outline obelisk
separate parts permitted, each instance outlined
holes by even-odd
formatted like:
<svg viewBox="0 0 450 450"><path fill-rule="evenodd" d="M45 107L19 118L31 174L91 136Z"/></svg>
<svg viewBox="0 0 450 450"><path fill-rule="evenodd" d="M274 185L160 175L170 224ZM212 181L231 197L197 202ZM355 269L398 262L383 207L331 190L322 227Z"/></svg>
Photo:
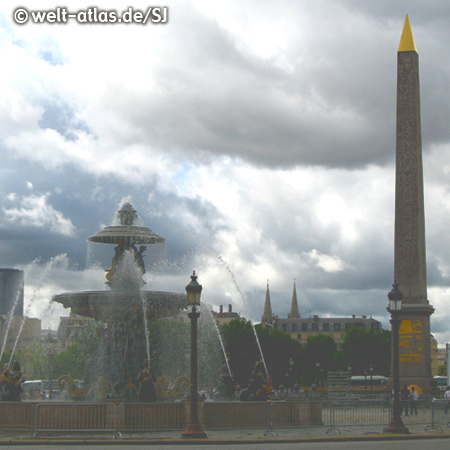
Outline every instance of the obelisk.
<svg viewBox="0 0 450 450"><path fill-rule="evenodd" d="M419 57L414 40L408 16L406 18L398 51L397 82L396 164L395 209L394 276L394 281L403 295L402 310L399 317L402 321L400 328L400 385L418 384L426 392L431 393L435 385L431 370L431 351L430 316L434 311L427 297L425 229L421 130L419 72Z"/></svg>

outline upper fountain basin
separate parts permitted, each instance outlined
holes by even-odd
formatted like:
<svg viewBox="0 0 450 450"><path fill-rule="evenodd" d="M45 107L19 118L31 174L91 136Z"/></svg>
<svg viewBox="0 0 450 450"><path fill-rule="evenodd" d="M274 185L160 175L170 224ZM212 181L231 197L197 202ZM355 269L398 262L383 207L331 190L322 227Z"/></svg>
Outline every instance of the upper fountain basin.
<svg viewBox="0 0 450 450"><path fill-rule="evenodd" d="M86 317L91 317L98 321L107 321L113 317L126 320L128 316L134 315L141 310L145 304L147 320L153 320L164 317L176 315L179 311L187 306L187 299L186 294L169 292L155 291L122 292L104 291L84 291L82 292L65 293L53 296L52 300L63 305L66 308L70 308L72 313Z"/></svg>
<svg viewBox="0 0 450 450"><path fill-rule="evenodd" d="M120 245L121 244L147 244L164 243L165 239L146 227L120 225L118 226L107 226L92 236L88 237L88 241L99 243L104 243Z"/></svg>

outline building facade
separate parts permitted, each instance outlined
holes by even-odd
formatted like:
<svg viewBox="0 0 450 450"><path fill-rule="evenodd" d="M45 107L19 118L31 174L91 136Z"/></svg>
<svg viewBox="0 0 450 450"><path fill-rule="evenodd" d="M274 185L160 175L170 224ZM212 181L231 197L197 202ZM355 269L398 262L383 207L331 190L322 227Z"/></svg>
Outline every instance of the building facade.
<svg viewBox="0 0 450 450"><path fill-rule="evenodd" d="M324 334L333 338L337 345L342 344L345 332L352 327L362 327L366 329L380 330L382 326L380 322L372 318L368 318L365 316L358 318L354 315L349 318L332 318L328 317L324 318L315 315L310 318L300 318L296 319L286 318L279 318L274 320L273 324L273 328L290 334L292 339L298 340L301 344L305 344L309 336L314 336L320 334Z"/></svg>
<svg viewBox="0 0 450 450"><path fill-rule="evenodd" d="M0 268L0 316L8 316L13 309L13 316L23 316L24 304L24 274L23 270L8 268Z"/></svg>
<svg viewBox="0 0 450 450"><path fill-rule="evenodd" d="M291 302L291 309L286 318L279 318L279 316L273 314L270 296L269 283L267 283L264 308L264 312L261 319L261 325L282 331L290 334L292 339L299 341L301 344L305 344L309 336L320 334L328 335L333 338L338 345L342 344L345 332L352 327L362 327L366 329L372 329L376 331L382 329L382 323L370 317L364 316L358 318L354 315L348 318L338 318L326 317L322 318L317 315L307 318L302 318L299 311L295 279Z"/></svg>
<svg viewBox="0 0 450 450"><path fill-rule="evenodd" d="M73 345L87 327L96 323L95 320L96 319L79 316L71 313L69 317L60 317L60 322L57 333L57 352L65 351L69 346Z"/></svg>
<svg viewBox="0 0 450 450"><path fill-rule="evenodd" d="M221 325L227 323L228 323L232 320L238 319L241 320L246 320L242 318L241 318L240 314L232 311L232 306L230 303L228 306L228 311L224 311L223 305L220 305L219 310L219 312L211 311L213 317L217 325Z"/></svg>

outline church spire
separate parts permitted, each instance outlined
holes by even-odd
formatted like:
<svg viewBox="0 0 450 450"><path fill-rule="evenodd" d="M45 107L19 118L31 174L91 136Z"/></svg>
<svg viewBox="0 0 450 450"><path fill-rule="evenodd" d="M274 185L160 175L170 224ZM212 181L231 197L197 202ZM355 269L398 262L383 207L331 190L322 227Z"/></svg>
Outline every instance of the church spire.
<svg viewBox="0 0 450 450"><path fill-rule="evenodd" d="M299 318L301 317L299 313L297 297L296 288L296 283L294 278L293 294L292 296L291 309L289 315L288 313L288 318L294 319L295 318Z"/></svg>
<svg viewBox="0 0 450 450"><path fill-rule="evenodd" d="M264 324L265 323L271 324L273 321L273 314L271 304L269 289L269 280L267 280L267 284L266 295L265 299L264 312L261 318L261 322Z"/></svg>

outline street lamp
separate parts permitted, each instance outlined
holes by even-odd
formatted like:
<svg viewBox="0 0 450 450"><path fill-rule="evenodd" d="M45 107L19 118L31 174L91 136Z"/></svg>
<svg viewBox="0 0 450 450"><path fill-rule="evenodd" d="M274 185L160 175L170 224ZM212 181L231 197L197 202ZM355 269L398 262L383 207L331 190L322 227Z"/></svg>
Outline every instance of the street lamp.
<svg viewBox="0 0 450 450"><path fill-rule="evenodd" d="M49 391L48 398L51 400L53 397L53 388L52 384L53 374L53 363L52 363L54 352L54 345L56 341L52 336L51 334L51 330L49 328L48 333L48 335L46 341L48 345L48 387Z"/></svg>
<svg viewBox="0 0 450 450"><path fill-rule="evenodd" d="M402 433L405 434L409 433L408 429L403 423L401 416L401 407L399 395L400 387L399 358L399 328L401 321L398 317L402 307L403 295L398 288L398 285L394 283L392 289L388 294L389 304L387 311L391 313L392 337L393 366L392 370L393 380L393 391L394 395L393 402L393 413L391 421L388 427L383 431L398 434Z"/></svg>
<svg viewBox="0 0 450 450"><path fill-rule="evenodd" d="M185 288L187 295L187 305L193 308L188 315L191 321L191 364L190 377L191 381L190 404L190 420L185 430L182 434L182 438L207 438L207 433L203 430L199 420L198 411L198 391L197 368L197 321L200 315L196 308L200 306L200 299L202 290L202 286L197 281L197 277L194 270L191 277L191 281Z"/></svg>
<svg viewBox="0 0 450 450"><path fill-rule="evenodd" d="M352 390L351 377L352 376L351 373L352 368L349 362L347 365L348 381L349 390L351 391Z"/></svg>
<svg viewBox="0 0 450 450"><path fill-rule="evenodd" d="M319 382L320 382L319 376L320 374L320 363L317 359L316 362L316 385L318 389L320 386Z"/></svg>
<svg viewBox="0 0 450 450"><path fill-rule="evenodd" d="M286 372L286 392L289 393L289 386L291 389L291 394L293 391L293 371L294 361L291 356L289 362L289 367L287 371Z"/></svg>
<svg viewBox="0 0 450 450"><path fill-rule="evenodd" d="M369 367L370 377L370 381L371 391L373 391L373 366L372 363Z"/></svg>

